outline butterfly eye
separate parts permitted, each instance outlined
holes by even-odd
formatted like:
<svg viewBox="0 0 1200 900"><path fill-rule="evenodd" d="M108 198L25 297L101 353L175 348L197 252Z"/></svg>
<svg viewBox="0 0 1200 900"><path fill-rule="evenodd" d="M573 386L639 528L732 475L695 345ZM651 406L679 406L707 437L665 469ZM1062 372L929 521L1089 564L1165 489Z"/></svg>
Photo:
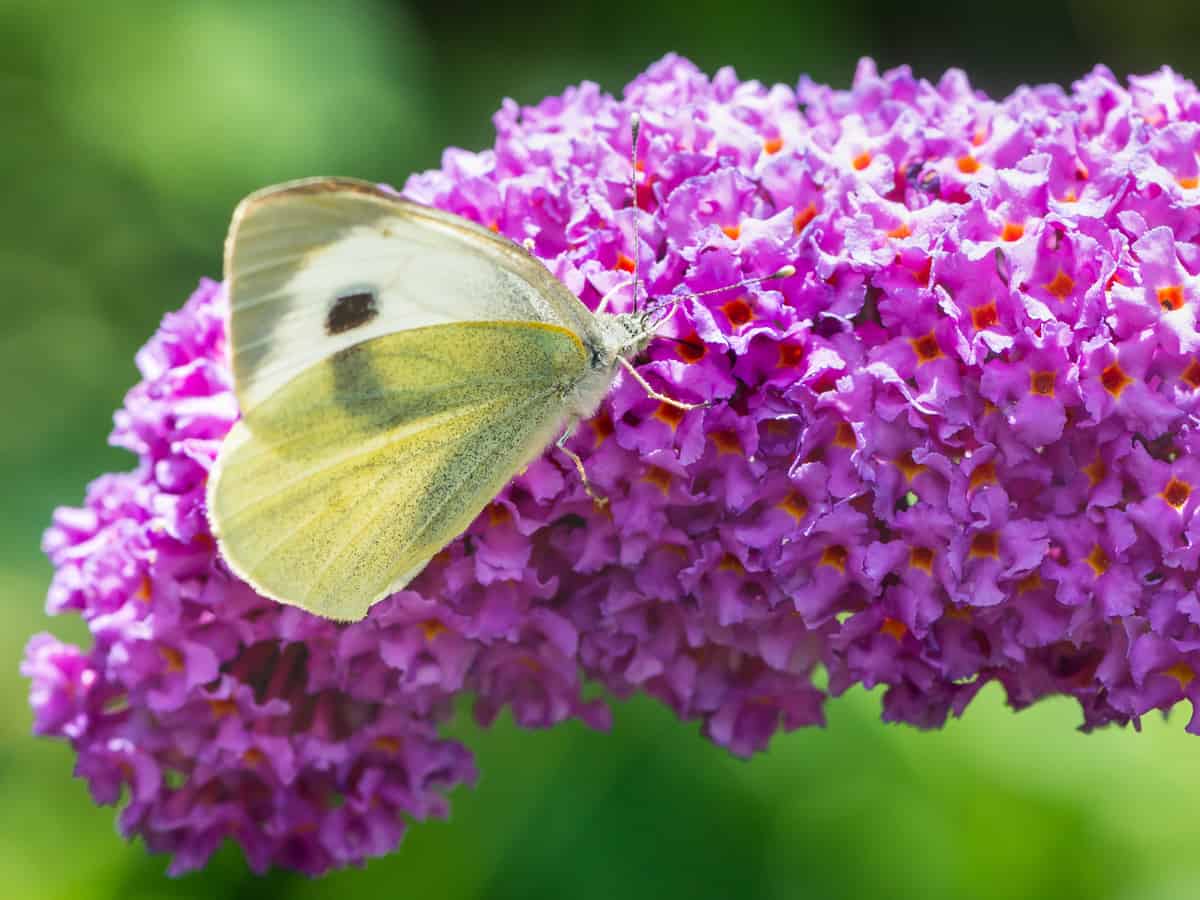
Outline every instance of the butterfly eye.
<svg viewBox="0 0 1200 900"><path fill-rule="evenodd" d="M376 297L372 290L358 290L354 292L337 297L327 315L325 323L325 331L331 337L362 326L375 318L379 312Z"/></svg>

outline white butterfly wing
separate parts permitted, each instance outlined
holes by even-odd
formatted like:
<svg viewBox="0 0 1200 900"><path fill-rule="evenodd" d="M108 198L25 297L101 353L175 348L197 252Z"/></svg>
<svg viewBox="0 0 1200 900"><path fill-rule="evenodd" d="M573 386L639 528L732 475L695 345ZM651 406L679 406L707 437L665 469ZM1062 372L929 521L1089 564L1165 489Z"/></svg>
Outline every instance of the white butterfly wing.
<svg viewBox="0 0 1200 900"><path fill-rule="evenodd" d="M301 372L342 349L382 335L425 326L472 321L530 321L562 326L577 335L588 348L603 344L594 315L533 257L514 243L468 221L406 201L368 182L341 178L314 178L271 187L248 196L235 211L226 245L225 272L231 307L231 344L235 387L243 415L251 411Z"/></svg>
<svg viewBox="0 0 1200 900"><path fill-rule="evenodd" d="M568 412L563 399L589 372L588 355L578 337L561 327L535 322L454 323L407 330L369 340L319 361L254 409L227 437L208 482L208 510L223 555L230 567L262 594L341 621L362 619L371 604L408 583L440 549L462 532L517 471L553 439Z"/></svg>

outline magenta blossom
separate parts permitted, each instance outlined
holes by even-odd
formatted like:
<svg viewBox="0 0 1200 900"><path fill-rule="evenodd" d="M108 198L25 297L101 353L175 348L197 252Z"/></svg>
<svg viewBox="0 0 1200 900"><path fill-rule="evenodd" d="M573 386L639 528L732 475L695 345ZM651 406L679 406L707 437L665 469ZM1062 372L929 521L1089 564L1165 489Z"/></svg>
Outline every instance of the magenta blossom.
<svg viewBox="0 0 1200 900"><path fill-rule="evenodd" d="M776 731L821 723L824 694L812 676L823 665L833 695L855 684L883 686L883 718L936 728L995 679L1017 708L1053 694L1078 698L1085 728L1125 722L1200 694L1200 515L1200 156L1200 92L1168 69L1123 85L1101 67L1072 88L1030 87L993 102L952 70L935 85L863 62L846 93L803 80L797 90L741 81L727 68L710 80L681 58L664 58L614 100L589 83L527 109L509 101L497 115L494 150L446 152L442 168L410 179L405 194L525 241L584 302L629 309L635 256L650 295L706 291L793 265L793 277L680 301L638 365L657 389L708 407L680 413L624 377L571 442L609 506L594 506L569 462L554 451L533 464L411 585L345 626L264 600L230 574L215 551L202 504L207 471L237 412L227 369L222 288L207 281L137 357L143 378L117 416L113 441L139 457L136 470L96 480L83 508L58 510L44 544L57 570L47 607L83 616L95 640L86 650L37 635L25 659L37 733L69 739L98 803L124 802L121 830L172 856L175 873L201 866L224 838L236 839L256 871L275 865L318 873L394 849L408 821L446 813L442 790L475 778L470 752L440 735L457 694L470 692L484 724L507 708L520 725L543 728L573 717L605 728L609 709L589 684L618 697L650 693L737 755L762 750ZM635 203L630 187L630 116L643 118Z"/></svg>

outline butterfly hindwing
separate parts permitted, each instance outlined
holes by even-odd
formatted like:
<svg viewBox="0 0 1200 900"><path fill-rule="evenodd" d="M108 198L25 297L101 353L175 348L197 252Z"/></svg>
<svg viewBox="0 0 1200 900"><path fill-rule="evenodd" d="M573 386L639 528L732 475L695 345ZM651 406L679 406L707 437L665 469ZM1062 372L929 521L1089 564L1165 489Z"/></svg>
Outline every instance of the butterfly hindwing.
<svg viewBox="0 0 1200 900"><path fill-rule="evenodd" d="M224 556L234 570L263 594L330 618L361 619L370 605L414 578L432 555L461 532L522 466L539 453L560 428L565 412L563 399L587 375L588 358L579 336L562 327L529 322L493 322L427 326L373 338L320 360L247 412L227 440L209 484L209 506Z"/></svg>

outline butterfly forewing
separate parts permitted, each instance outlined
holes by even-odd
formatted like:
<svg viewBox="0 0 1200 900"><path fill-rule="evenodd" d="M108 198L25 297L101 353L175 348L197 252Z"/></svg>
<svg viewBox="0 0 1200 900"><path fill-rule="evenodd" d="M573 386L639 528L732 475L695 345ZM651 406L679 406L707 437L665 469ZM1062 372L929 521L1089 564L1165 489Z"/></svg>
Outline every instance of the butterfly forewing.
<svg viewBox="0 0 1200 900"><path fill-rule="evenodd" d="M563 326L593 347L601 344L593 314L534 258L510 241L458 217L408 202L369 183L348 179L322 178L284 184L250 195L236 210L226 247L226 274L231 306L231 350L237 396L244 414L255 408L306 368L342 349L385 334L431 325L475 321L529 321Z"/></svg>
<svg viewBox="0 0 1200 900"><path fill-rule="evenodd" d="M538 454L560 429L565 412L563 398L587 375L588 357L578 336L563 327L527 322L496 322L427 326L374 338L321 359L252 409L228 437L209 485L209 505L223 553L233 569L263 594L331 618L360 619L372 603L400 587L418 573L432 555L463 531L520 467Z"/></svg>

